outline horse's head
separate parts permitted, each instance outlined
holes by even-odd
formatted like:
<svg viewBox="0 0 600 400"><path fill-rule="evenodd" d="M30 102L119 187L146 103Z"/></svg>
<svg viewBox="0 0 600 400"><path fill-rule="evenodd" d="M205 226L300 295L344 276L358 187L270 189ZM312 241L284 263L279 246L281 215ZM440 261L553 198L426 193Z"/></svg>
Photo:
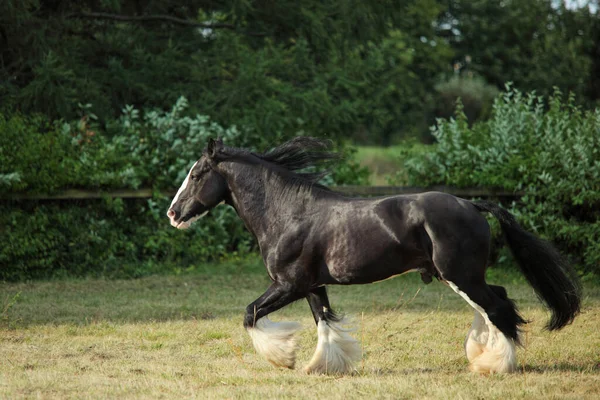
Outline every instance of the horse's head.
<svg viewBox="0 0 600 400"><path fill-rule="evenodd" d="M203 216L211 209L220 203L224 200L227 192L227 185L225 179L211 168L216 164L216 156L223 146L222 140L218 139L217 140L209 139L208 145L201 158L193 165L183 183L174 198L167 212L171 225L180 229L186 229L190 227L192 223Z"/></svg>

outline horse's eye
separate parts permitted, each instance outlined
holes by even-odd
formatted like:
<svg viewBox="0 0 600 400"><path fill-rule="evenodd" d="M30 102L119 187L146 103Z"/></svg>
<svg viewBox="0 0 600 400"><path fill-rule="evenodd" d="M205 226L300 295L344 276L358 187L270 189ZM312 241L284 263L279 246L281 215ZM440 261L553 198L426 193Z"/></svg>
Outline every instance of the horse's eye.
<svg viewBox="0 0 600 400"><path fill-rule="evenodd" d="M198 181L199 177L197 174L192 174L191 176L191 180L195 182L196 181Z"/></svg>

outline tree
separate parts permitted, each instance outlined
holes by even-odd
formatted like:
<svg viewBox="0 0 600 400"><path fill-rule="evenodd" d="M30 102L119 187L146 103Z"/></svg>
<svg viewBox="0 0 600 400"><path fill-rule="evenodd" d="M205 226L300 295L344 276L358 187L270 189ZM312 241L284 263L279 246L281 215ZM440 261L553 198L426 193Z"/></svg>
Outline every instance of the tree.
<svg viewBox="0 0 600 400"><path fill-rule="evenodd" d="M590 73L593 61L594 43L592 34L593 24L597 24L597 15L592 14L588 7L569 9L562 3L557 4L552 0L536 0L526 1L510 0L499 2L491 2L483 0L447 0L448 10L441 22L442 31L455 50L455 66L459 69L466 67L501 89L506 82L514 82L515 86L527 90L534 90L543 95L551 94L555 86L566 92L572 92L582 99L584 92L590 98L597 98L598 94L589 93L587 89L593 77ZM472 60L467 66L465 60Z"/></svg>
<svg viewBox="0 0 600 400"><path fill-rule="evenodd" d="M435 0L398 2L391 1L363 2L353 0L256 2L233 0L218 3L193 0L170 2L132 1L58 0L51 2L9 0L0 5L0 36L4 42L0 54L0 78L4 82L0 94L5 109L44 113L53 118L74 118L80 113L77 104L91 103L101 121L115 117L125 105L168 108L183 94L194 108L227 126L237 124L266 139L300 132L337 137L352 135L358 131L379 135L383 132L384 142L420 118L438 74L450 57L449 47L437 38L431 23L440 11Z"/></svg>

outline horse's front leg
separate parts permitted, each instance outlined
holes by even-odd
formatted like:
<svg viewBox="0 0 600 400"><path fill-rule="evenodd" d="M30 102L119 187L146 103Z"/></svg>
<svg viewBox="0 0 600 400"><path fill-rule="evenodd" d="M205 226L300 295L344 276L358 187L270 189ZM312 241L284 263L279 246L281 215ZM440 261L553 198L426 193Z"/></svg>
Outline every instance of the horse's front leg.
<svg viewBox="0 0 600 400"><path fill-rule="evenodd" d="M318 341L317 348L311 360L304 370L308 373L329 374L342 374L354 371L354 363L360 359L362 353L358 341L349 334L350 329L345 329L346 322L342 319L335 315L330 306L325 287L320 287L312 290L307 297L317 325L318 335Z"/></svg>
<svg viewBox="0 0 600 400"><path fill-rule="evenodd" d="M292 285L275 282L269 287L265 293L247 307L244 322L244 326L252 339L254 347L258 353L265 357L268 361L277 366L293 369L295 364L296 344L294 334L301 326L296 322L273 322L268 319L267 315L297 300L306 296L305 292L298 291Z"/></svg>

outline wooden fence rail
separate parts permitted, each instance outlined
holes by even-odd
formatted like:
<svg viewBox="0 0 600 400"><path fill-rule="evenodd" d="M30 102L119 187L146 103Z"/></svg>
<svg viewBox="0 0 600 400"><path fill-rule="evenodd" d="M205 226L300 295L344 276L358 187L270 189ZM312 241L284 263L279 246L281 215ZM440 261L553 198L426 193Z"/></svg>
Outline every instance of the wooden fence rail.
<svg viewBox="0 0 600 400"><path fill-rule="evenodd" d="M515 199L522 196L523 192L512 192L500 189L496 190L488 188L460 188L445 186L417 187L398 186L337 186L330 189L349 196L363 196L365 197L420 193L428 191L438 191L452 194L458 197L469 198L484 198ZM40 201L63 200L82 200L108 198L140 199L153 197L157 192L149 188L133 190L94 191L90 190L71 189L55 194L50 195L40 194L18 193L0 194L0 200L35 200ZM165 196L170 197L174 196L176 190L166 190L159 193Z"/></svg>

